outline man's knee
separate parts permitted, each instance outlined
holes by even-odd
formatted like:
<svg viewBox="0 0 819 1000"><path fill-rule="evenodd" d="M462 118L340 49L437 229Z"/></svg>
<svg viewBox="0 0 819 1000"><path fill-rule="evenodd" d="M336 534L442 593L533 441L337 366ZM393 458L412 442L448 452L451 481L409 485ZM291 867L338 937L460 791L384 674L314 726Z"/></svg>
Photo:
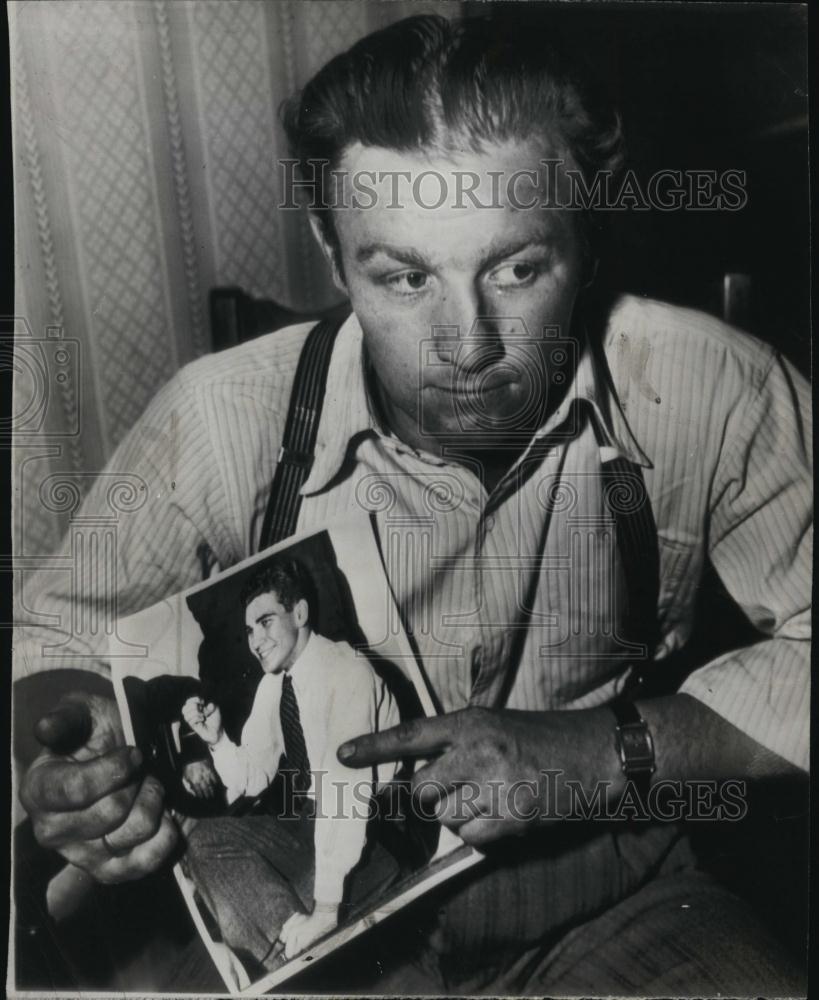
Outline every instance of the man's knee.
<svg viewBox="0 0 819 1000"><path fill-rule="evenodd" d="M231 841L231 819L205 819L199 821L192 830L188 833L186 858L195 864L197 859L205 858L222 851Z"/></svg>

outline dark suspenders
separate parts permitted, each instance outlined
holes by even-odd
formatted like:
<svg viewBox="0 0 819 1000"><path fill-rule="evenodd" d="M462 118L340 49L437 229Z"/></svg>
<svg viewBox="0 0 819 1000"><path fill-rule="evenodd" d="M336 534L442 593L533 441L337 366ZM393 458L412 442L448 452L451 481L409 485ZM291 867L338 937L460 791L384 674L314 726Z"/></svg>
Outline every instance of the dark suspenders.
<svg viewBox="0 0 819 1000"><path fill-rule="evenodd" d="M626 630L628 641L646 647L645 660L633 665L626 687L629 694L645 683L643 667L650 664L658 638L657 606L659 589L659 554L656 525L641 468L620 456L602 465L604 500L615 522L616 537L625 578L628 600ZM294 381L283 437L259 540L260 551L295 533L301 502L300 490L311 470L332 349L341 322L324 320L310 331L301 352Z"/></svg>
<svg viewBox="0 0 819 1000"><path fill-rule="evenodd" d="M307 478L313 463L316 438L324 399L326 382L333 345L342 322L323 320L310 331L302 349L295 376L280 450L259 540L259 550L267 548L295 533L301 502L300 490Z"/></svg>
<svg viewBox="0 0 819 1000"><path fill-rule="evenodd" d="M622 693L623 697L633 697L644 689L652 674L650 668L659 638L659 625L657 615L660 567L656 525L641 468L620 456L601 465L603 497L615 524L616 539L626 586L628 608L625 620L625 632L627 640L646 648L643 656L633 662Z"/></svg>

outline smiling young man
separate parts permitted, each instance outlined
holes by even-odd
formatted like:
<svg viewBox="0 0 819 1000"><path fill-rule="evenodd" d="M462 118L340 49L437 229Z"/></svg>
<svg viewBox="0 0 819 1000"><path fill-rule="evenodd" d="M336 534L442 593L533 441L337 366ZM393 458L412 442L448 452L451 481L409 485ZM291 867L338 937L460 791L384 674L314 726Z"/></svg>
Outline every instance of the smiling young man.
<svg viewBox="0 0 819 1000"><path fill-rule="evenodd" d="M396 725L399 717L392 695L367 662L346 643L331 641L313 631L310 615L315 599L306 571L296 561L280 559L265 565L248 580L241 594L248 644L264 671L238 745L225 732L218 706L193 696L182 707L185 720L210 749L215 769L225 786L229 805L243 796L255 797L271 786L278 774L287 774L281 814L199 820L189 837L186 859L196 883L216 919L225 942L269 972L337 925L347 877L360 861L366 842L369 796L377 780L390 780L395 769L381 767L369 783L366 772L352 771L337 760L336 749L346 736ZM381 889L398 874L398 864L378 847L345 890L358 901Z"/></svg>
<svg viewBox="0 0 819 1000"><path fill-rule="evenodd" d="M313 465L301 490L300 531L363 508L377 523L391 587L442 715L349 742L338 753L352 767L415 756L430 761L415 778L419 797L469 842L488 848L492 860L415 912L417 963L428 979L417 985L397 959L370 984L375 992L623 994L799 993L800 977L744 904L699 870L680 825L642 816L653 790L686 781L777 779L806 769L810 575L810 418L806 384L774 350L702 314L624 295L602 316L590 303L599 239L597 213L566 207L566 171L581 170L587 187L623 167L619 118L578 78L573 62L543 37L501 34L495 25L420 16L370 36L323 68L286 110L285 124L313 207L313 228L354 311L335 339ZM297 361L309 327L300 325L191 366L164 391L115 458L116 468L134 468L151 483L150 500L122 529L121 552L141 554L117 592L121 609L131 610L194 582L197 545L206 540L224 566L248 555L258 535ZM114 737L94 746L81 782L76 765L47 749L24 785L23 800L51 844L92 873L132 877L163 862L174 834L154 804L150 828L131 818L142 786ZM706 559L765 639L700 666L678 690L644 695L629 683L643 662L662 681L664 660L687 642ZM633 823L578 822L578 788L585 802L630 800ZM57 713L39 727L45 744L65 746L66 716ZM171 428L187 442L182 462L151 445ZM321 162L335 172L338 199L322 186ZM131 852L112 860L100 834ZM79 808L88 821L71 823L66 813ZM106 708L90 703L102 729Z"/></svg>

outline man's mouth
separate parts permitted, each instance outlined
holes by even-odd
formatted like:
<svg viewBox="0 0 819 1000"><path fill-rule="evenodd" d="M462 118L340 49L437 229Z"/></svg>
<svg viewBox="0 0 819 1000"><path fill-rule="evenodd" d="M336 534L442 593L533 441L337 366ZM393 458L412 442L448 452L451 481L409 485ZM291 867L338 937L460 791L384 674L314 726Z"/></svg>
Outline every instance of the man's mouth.
<svg viewBox="0 0 819 1000"><path fill-rule="evenodd" d="M436 385L430 386L434 391L461 398L474 400L482 398L488 394L506 390L516 384L517 380L504 376L487 377L483 378L478 378L466 383L451 382L440 386Z"/></svg>

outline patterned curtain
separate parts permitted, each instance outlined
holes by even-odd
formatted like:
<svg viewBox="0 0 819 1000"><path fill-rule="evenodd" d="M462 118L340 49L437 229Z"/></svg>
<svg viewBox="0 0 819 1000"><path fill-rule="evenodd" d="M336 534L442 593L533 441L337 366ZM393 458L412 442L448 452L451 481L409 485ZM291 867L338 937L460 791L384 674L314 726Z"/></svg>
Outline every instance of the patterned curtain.
<svg viewBox="0 0 819 1000"><path fill-rule="evenodd" d="M374 29L412 13L433 10L457 17L459 3L377 2L263 2L259 0L62 0L10 4L17 240L17 277L14 427L14 536L18 565L54 550L89 482L159 388L184 363L210 350L206 294L213 285L234 285L294 308L326 306L337 298L300 212L277 211L281 175L276 160L286 152L276 109L329 58Z"/></svg>

